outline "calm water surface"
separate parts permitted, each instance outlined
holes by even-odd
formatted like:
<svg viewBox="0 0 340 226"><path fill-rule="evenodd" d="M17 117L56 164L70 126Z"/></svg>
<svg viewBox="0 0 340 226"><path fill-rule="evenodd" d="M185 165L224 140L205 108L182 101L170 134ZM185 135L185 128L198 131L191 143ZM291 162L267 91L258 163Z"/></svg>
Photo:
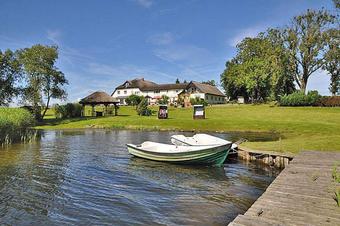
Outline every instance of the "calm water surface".
<svg viewBox="0 0 340 226"><path fill-rule="evenodd" d="M168 143L171 132L150 132L115 130L83 130L81 131L52 131L44 132L40 142L29 144L13 145L9 148L0 150L0 225L7 225L114 225L225 225L236 217L240 213L244 213L249 207L262 193L278 173L272 169L257 165L235 160L229 162L222 167L203 167L181 166L155 162L129 156L125 143L140 143L146 140L159 141ZM229 134L219 134L220 137L230 138Z"/></svg>

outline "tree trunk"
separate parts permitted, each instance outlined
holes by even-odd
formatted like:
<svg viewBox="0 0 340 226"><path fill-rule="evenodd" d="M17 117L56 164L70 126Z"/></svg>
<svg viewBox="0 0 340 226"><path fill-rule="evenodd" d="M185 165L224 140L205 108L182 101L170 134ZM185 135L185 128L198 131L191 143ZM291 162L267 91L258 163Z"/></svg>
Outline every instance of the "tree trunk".
<svg viewBox="0 0 340 226"><path fill-rule="evenodd" d="M301 86L300 84L301 93L302 91L305 95L307 90L308 74L304 74L301 79L300 82Z"/></svg>
<svg viewBox="0 0 340 226"><path fill-rule="evenodd" d="M50 97L48 97L46 105L43 113L41 119L43 120L46 113L48 109L50 100Z"/></svg>

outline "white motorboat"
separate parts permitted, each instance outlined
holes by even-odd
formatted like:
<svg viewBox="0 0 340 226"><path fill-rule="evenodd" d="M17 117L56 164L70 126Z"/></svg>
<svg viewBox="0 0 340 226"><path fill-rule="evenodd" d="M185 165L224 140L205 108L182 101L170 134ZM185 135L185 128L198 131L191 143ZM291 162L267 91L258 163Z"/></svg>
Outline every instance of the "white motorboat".
<svg viewBox="0 0 340 226"><path fill-rule="evenodd" d="M143 158L152 160L183 164L191 164L198 165L196 164L213 165L221 165L226 159L231 147L231 142L225 142L222 144L209 145L195 146L181 146L165 144L147 141L139 145L127 144L129 153L135 156Z"/></svg>

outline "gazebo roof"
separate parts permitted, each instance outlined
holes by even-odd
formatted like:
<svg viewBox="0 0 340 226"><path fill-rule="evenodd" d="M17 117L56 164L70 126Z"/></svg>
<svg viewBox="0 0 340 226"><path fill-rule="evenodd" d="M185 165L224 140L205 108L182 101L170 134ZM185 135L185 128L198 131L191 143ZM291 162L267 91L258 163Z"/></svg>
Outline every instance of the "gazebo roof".
<svg viewBox="0 0 340 226"><path fill-rule="evenodd" d="M116 99L111 96L105 92L99 91L97 91L82 99L81 99L79 103L82 104L114 104L119 103L119 100Z"/></svg>

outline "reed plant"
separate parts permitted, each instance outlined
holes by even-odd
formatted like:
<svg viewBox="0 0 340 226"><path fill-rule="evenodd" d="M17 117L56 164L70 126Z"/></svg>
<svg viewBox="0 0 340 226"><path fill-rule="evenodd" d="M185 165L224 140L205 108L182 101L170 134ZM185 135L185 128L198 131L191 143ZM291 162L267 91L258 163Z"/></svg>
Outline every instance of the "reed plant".
<svg viewBox="0 0 340 226"><path fill-rule="evenodd" d="M332 171L332 176L333 180L337 183L340 183L340 172L338 172L337 168L339 165L340 164L335 164Z"/></svg>
<svg viewBox="0 0 340 226"><path fill-rule="evenodd" d="M334 200L336 201L338 207L340 207L340 189L337 189L335 192Z"/></svg>
<svg viewBox="0 0 340 226"><path fill-rule="evenodd" d="M338 169L337 169L339 165L339 163L335 163L332 171L332 177L334 181L336 184L336 188L334 194L334 199L336 202L338 206L339 208L340 206L340 186L339 188L340 180L340 172L338 172Z"/></svg>
<svg viewBox="0 0 340 226"><path fill-rule="evenodd" d="M24 109L20 108L14 108L0 107L0 145L2 146L7 145L14 142L20 142L20 141L24 142L32 139L36 135L35 131L30 128L35 125L35 121L33 115L28 111Z"/></svg>

